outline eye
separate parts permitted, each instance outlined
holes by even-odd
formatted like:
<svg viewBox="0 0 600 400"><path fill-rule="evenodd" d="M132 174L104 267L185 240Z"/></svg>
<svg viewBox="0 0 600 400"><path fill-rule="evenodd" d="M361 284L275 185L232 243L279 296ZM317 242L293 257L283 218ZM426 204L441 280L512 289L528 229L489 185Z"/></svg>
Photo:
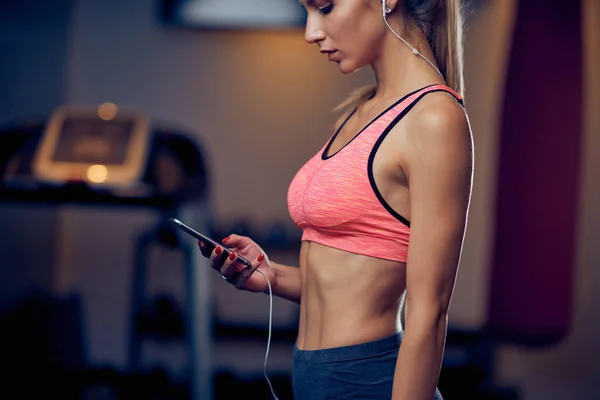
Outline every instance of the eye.
<svg viewBox="0 0 600 400"><path fill-rule="evenodd" d="M329 4L322 6L319 7L319 13L323 15L327 15L328 14L332 11L333 7L333 3L329 3Z"/></svg>

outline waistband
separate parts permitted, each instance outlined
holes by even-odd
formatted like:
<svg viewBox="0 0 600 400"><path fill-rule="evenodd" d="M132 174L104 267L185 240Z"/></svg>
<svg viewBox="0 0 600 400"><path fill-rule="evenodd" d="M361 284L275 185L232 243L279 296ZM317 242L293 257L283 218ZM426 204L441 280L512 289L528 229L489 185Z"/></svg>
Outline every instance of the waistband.
<svg viewBox="0 0 600 400"><path fill-rule="evenodd" d="M392 351L398 351L403 334L399 332L387 337L368 342L352 345L330 348L314 350L301 350L294 344L293 358L297 361L318 362L339 361L371 357Z"/></svg>

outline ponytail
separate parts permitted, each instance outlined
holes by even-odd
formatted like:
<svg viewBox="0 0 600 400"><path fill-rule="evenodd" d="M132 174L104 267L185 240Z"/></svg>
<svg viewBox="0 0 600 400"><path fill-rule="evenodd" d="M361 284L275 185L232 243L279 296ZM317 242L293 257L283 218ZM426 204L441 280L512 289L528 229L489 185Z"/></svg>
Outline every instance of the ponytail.
<svg viewBox="0 0 600 400"><path fill-rule="evenodd" d="M463 20L460 5L460 0L403 0L403 15L410 17L402 20L412 21L417 28L425 35L433 52L438 66L448 86L464 98L463 57ZM373 85L360 88L351 93L349 97L333 110L336 112L358 107L376 94L376 87Z"/></svg>
<svg viewBox="0 0 600 400"><path fill-rule="evenodd" d="M429 36L429 42L433 50L437 63L445 78L447 85L460 95L464 97L463 58L463 25L462 16L460 8L460 0L438 0L436 1L424 1L421 3L437 3L435 8L439 8L440 18L440 23L433 24L431 32Z"/></svg>

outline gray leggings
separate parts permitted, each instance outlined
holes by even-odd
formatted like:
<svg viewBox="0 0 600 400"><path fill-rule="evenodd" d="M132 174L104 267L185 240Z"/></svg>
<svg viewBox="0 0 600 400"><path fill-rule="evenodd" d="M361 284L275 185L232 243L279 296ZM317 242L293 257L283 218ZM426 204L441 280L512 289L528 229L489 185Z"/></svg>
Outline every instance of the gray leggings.
<svg viewBox="0 0 600 400"><path fill-rule="evenodd" d="M391 336L371 342L335 348L319 350L301 350L294 346L292 375L294 396L295 400L324 400L328 399L363 400L391 400L393 380L401 338L400 333ZM444 400L437 389L433 400Z"/></svg>

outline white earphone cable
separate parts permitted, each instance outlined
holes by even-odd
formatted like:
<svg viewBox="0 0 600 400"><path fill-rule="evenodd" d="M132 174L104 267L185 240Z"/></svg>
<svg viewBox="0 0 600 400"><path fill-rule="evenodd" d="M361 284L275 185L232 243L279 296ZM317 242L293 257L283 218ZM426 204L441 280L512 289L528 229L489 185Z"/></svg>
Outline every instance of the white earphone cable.
<svg viewBox="0 0 600 400"><path fill-rule="evenodd" d="M412 50L413 54L420 56L422 58L437 71L440 76L445 79L443 75L439 69L427 58L416 48L411 45L407 41L397 34L389 24L387 20L387 12L385 4L385 0L382 0L382 9L383 19L385 23L388 28L394 35L408 46Z"/></svg>
<svg viewBox="0 0 600 400"><path fill-rule="evenodd" d="M261 271L257 269L256 272L260 273L265 279L266 279L269 291L269 328L267 346L264 363L263 372L271 391L272 396L276 400L278 400L272 385L268 377L267 372L267 363L270 347L271 338L272 332L272 326L273 304L273 298L271 285L269 280L265 274Z"/></svg>

